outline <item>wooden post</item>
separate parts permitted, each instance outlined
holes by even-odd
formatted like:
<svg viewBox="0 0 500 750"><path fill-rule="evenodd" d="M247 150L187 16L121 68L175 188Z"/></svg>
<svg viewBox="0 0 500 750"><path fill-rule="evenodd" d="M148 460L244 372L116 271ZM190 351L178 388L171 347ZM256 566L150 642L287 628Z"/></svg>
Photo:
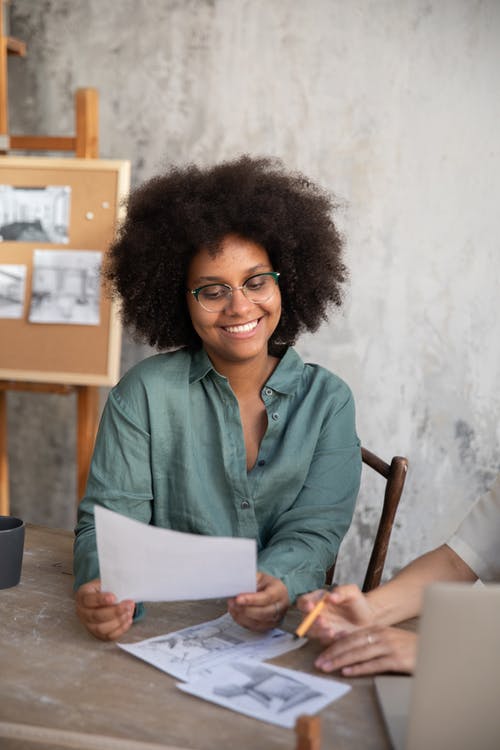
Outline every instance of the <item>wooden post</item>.
<svg viewBox="0 0 500 750"><path fill-rule="evenodd" d="M77 504L84 494L98 425L99 403L99 389L95 386L77 386L77 414L78 418L77 439Z"/></svg>
<svg viewBox="0 0 500 750"><path fill-rule="evenodd" d="M26 52L26 46L24 42L6 35L8 32L5 26L6 0L0 0L0 153L6 153L9 148L8 109L8 87L7 64L7 56L10 54L14 55L25 56Z"/></svg>
<svg viewBox="0 0 500 750"><path fill-rule="evenodd" d="M7 429L6 395L4 391L0 391L0 515L9 515L9 469L8 462Z"/></svg>
<svg viewBox="0 0 500 750"><path fill-rule="evenodd" d="M75 127L76 133L75 156L83 158L97 158L99 150L99 134L98 130L99 114L98 106L99 102L98 91L92 88L84 88L76 90L75 99Z"/></svg>
<svg viewBox="0 0 500 750"><path fill-rule="evenodd" d="M4 1L0 0L0 136L8 137L8 109L7 86L7 39L4 32ZM0 148L4 151L4 146L0 144ZM5 150L9 146L5 145Z"/></svg>
<svg viewBox="0 0 500 750"><path fill-rule="evenodd" d="M298 718L295 725L295 732L297 737L296 750L320 750L321 740L321 726L320 717L318 716L301 715Z"/></svg>

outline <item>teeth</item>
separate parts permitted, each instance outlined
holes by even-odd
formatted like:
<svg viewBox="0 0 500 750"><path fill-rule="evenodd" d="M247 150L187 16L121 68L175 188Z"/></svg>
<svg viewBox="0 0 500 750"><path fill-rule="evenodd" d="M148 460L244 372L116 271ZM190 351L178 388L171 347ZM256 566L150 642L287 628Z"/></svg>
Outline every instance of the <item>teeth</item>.
<svg viewBox="0 0 500 750"><path fill-rule="evenodd" d="M231 333L248 332L253 330L257 325L259 321L252 321L252 322L237 326L228 326L224 327L226 331Z"/></svg>

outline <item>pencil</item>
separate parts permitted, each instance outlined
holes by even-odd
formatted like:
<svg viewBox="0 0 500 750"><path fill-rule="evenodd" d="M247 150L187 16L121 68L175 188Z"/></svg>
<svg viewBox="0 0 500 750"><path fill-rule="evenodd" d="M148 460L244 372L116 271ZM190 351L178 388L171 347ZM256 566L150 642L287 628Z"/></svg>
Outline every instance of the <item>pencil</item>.
<svg viewBox="0 0 500 750"><path fill-rule="evenodd" d="M336 587L335 583L331 588L325 590L322 596L308 615L307 614L295 631L294 636L294 640L304 636L319 615L326 602L326 596Z"/></svg>

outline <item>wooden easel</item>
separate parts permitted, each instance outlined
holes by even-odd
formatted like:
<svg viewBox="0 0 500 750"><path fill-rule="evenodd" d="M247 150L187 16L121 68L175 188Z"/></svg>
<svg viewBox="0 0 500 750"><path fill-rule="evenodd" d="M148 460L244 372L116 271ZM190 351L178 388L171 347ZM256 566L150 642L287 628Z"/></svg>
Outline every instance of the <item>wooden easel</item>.
<svg viewBox="0 0 500 750"><path fill-rule="evenodd" d="M42 151L69 151L81 158L98 158L98 90L88 88L77 90L75 96L75 135L71 137L22 135L22 136L9 135L8 118L7 54L14 54L22 56L26 55L26 45L22 42L4 34L4 20L5 0L0 0L0 153L6 153L11 149ZM0 380L0 515L9 515L9 481L7 435L7 412L6 395L7 391L23 391L43 393L55 393L63 395L76 394L77 400L77 503L84 493L98 423L99 407L99 391L97 386L79 385L69 385Z"/></svg>

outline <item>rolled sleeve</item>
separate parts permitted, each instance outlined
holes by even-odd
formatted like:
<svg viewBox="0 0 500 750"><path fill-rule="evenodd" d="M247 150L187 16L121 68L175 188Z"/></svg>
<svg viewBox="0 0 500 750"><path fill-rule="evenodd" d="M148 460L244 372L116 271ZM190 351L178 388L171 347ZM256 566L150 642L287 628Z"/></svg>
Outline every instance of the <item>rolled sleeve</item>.
<svg viewBox="0 0 500 750"><path fill-rule="evenodd" d="M455 532L447 542L448 546L455 551L483 582L500 582L500 474L497 479L489 491L476 501Z"/></svg>
<svg viewBox="0 0 500 750"><path fill-rule="evenodd" d="M94 506L97 504L145 523L150 523L152 512L152 490L150 462L150 440L148 432L132 418L125 408L117 392L112 392L107 401L100 424L86 488L85 495L78 508L78 522L75 530L74 559L75 588L99 576L95 531Z"/></svg>

